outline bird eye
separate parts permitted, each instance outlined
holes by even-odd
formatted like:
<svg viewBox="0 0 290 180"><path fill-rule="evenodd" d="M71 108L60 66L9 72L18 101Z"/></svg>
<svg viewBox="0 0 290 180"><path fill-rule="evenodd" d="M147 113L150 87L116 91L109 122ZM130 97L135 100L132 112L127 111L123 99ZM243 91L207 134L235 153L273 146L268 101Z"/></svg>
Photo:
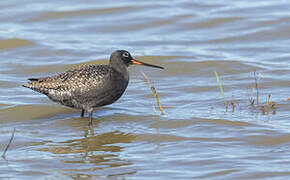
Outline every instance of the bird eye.
<svg viewBox="0 0 290 180"><path fill-rule="evenodd" d="M125 52L121 55L124 57L128 58L129 57L129 53L127 52Z"/></svg>

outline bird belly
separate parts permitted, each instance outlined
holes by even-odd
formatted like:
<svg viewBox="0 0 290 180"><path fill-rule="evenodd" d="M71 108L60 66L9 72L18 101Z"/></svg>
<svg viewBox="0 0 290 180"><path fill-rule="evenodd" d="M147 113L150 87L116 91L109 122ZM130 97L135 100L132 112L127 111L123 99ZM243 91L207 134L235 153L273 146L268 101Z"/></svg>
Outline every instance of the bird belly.
<svg viewBox="0 0 290 180"><path fill-rule="evenodd" d="M74 108L82 108L79 104L77 100L78 99L73 98L72 93L69 91L62 91L50 90L48 94L47 95L49 98L50 99L55 102L62 104L62 105Z"/></svg>
<svg viewBox="0 0 290 180"><path fill-rule="evenodd" d="M121 97L125 90L127 86L123 87L120 87L101 92L92 90L93 91L80 92L80 91L59 95L59 94L55 96L49 96L51 100L55 101L63 105L70 107L81 109L88 109L92 107L98 107L107 105L111 104L115 102ZM57 97L59 98L54 98Z"/></svg>

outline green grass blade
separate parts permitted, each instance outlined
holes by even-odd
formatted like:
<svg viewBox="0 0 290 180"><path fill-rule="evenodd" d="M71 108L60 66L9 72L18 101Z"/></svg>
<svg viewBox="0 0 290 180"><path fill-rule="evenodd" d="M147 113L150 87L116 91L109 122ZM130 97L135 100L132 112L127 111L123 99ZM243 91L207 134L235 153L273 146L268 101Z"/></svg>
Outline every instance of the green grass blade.
<svg viewBox="0 0 290 180"><path fill-rule="evenodd" d="M224 99L225 104L226 104L226 100L224 94L224 93L220 80L217 72L216 71L214 72L216 77L217 81L221 94Z"/></svg>

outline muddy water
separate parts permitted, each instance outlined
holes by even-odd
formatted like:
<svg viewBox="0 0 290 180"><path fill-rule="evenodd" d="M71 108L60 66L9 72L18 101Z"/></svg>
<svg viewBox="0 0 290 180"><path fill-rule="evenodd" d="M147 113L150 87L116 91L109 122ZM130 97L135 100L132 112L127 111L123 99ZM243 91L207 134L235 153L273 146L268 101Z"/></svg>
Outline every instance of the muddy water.
<svg viewBox="0 0 290 180"><path fill-rule="evenodd" d="M113 2L73 1L58 1L52 0L47 2L11 0L0 2L0 131L1 153L8 142L14 127L16 127L15 138L4 159L0 159L0 178L7 179L129 179L174 179L290 179L290 128L289 102L290 50L289 2L272 0L264 1L231 1L227 0L219 2L207 1L146 1L137 3L132 1ZM126 92L119 101L112 105L96 109L94 116L94 136L89 132L86 118L79 118L80 111L61 106L50 101L45 96L21 87L27 78L52 75L83 63L99 64L106 63L110 53L117 49L126 49L140 60L164 66L165 70L136 67L130 67L130 83ZM249 101L254 85L254 70L260 79L260 104L265 104L267 96L271 94L270 101L275 102L275 107L266 112L260 107L250 105ZM165 115L161 116L159 111L154 112L151 91L141 75L140 69L147 74L156 88L165 111ZM215 71L219 74L223 87L226 100L235 104L234 110L231 105L226 110L216 82Z"/></svg>

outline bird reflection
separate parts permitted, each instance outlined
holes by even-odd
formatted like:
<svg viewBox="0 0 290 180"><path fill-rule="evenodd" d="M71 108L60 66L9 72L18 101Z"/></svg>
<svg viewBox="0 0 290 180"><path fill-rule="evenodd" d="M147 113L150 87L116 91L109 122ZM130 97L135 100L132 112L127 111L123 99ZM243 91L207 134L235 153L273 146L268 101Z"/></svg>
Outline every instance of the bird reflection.
<svg viewBox="0 0 290 180"><path fill-rule="evenodd" d="M122 151L123 147L115 144L126 143L130 143L137 137L130 133L125 133L120 131L116 131L99 134L93 136L89 135L91 130L87 128L88 129L84 128L84 136L83 138L67 140L66 141L53 143L47 148L38 149L41 151L47 151L57 155L61 155L61 157L65 157L60 161L65 164L69 164L72 168L68 169L62 169L61 172L70 177L74 179L80 176L89 178L95 172L110 168L114 168L118 167L118 170L114 170L116 174L133 174L137 172L135 170L131 170L125 167L132 164L130 161L122 159L119 157L118 153ZM122 172L122 166L125 172Z"/></svg>

